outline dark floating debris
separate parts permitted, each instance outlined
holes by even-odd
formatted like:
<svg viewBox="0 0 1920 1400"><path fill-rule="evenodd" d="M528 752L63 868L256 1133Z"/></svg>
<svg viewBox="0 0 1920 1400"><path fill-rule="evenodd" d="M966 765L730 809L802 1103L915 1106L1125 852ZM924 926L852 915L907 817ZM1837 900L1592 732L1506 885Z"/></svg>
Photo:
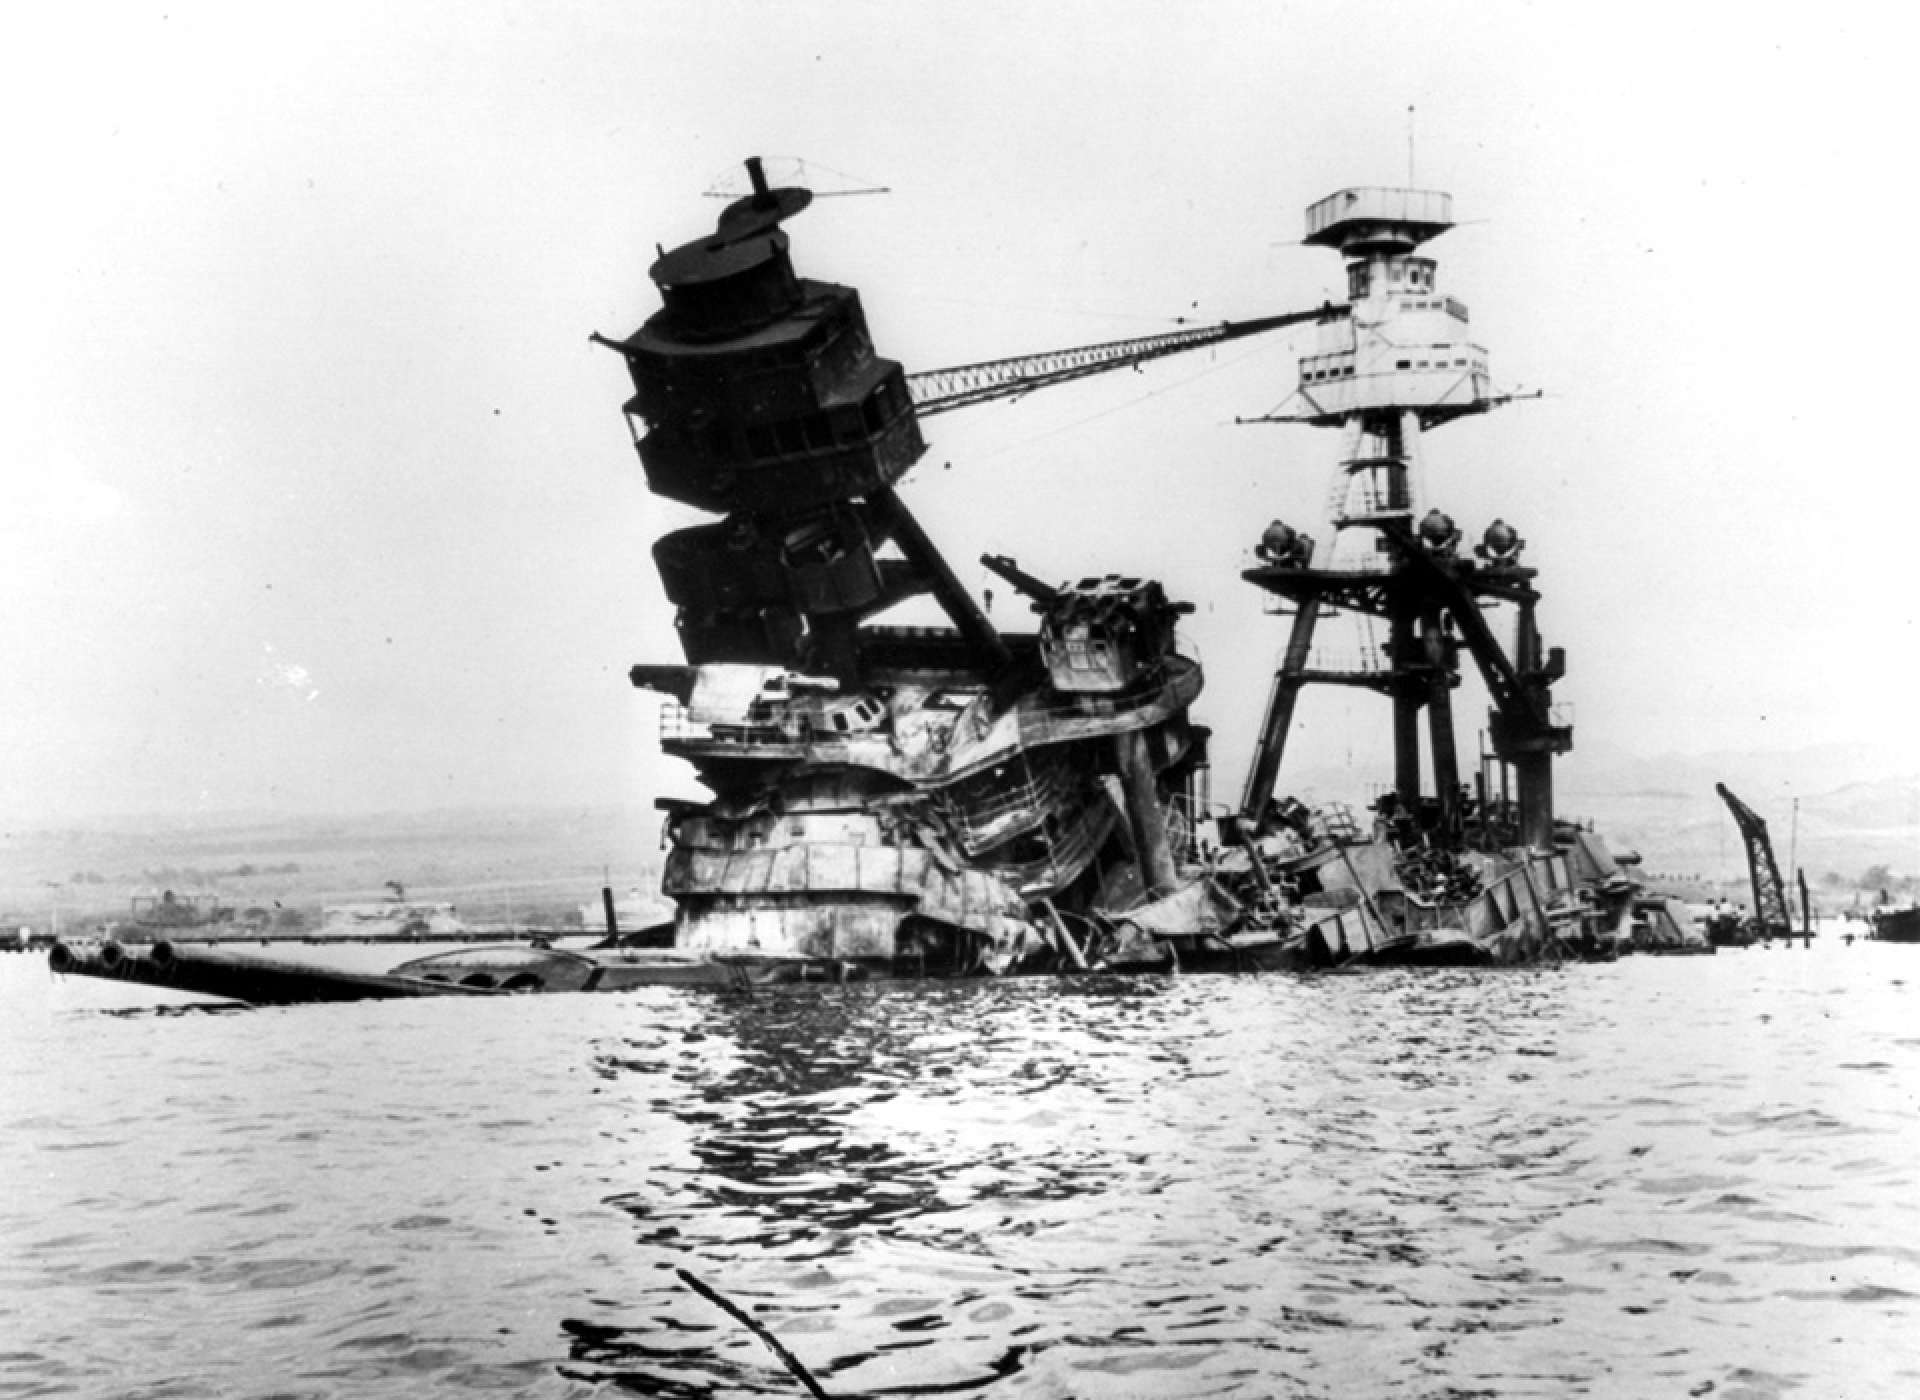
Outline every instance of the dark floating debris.
<svg viewBox="0 0 1920 1400"><path fill-rule="evenodd" d="M686 1269L678 1268L675 1272L686 1285L752 1331L775 1355L787 1369L816 1400L832 1400L828 1391L824 1390L800 1360L763 1324Z"/></svg>

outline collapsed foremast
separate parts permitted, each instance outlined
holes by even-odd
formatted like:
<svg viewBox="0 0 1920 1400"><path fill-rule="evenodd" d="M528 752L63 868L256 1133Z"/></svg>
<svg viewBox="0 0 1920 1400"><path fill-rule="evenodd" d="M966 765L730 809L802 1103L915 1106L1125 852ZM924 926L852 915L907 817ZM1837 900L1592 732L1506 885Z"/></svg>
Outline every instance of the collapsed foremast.
<svg viewBox="0 0 1920 1400"><path fill-rule="evenodd" d="M1204 738L1185 717L1202 684L1198 664L1177 652L1172 606L1154 583L1099 577L1044 592L1038 633L1002 635L963 586L897 489L926 447L901 365L875 353L856 291L796 275L782 222L807 206L806 191L770 189L752 162L753 193L728 208L713 234L662 253L650 272L664 304L637 332L609 344L625 357L636 391L626 410L651 489L722 518L665 536L653 549L686 661L635 667L634 683L664 693L662 750L690 761L714 795L708 803L669 803L665 891L678 902L674 938L682 948L854 961L872 969L962 972L1083 958L1107 911L1161 896L1178 883L1184 822L1174 809L1204 765ZM877 615L918 594L932 597L948 625L908 629L875 624Z"/></svg>

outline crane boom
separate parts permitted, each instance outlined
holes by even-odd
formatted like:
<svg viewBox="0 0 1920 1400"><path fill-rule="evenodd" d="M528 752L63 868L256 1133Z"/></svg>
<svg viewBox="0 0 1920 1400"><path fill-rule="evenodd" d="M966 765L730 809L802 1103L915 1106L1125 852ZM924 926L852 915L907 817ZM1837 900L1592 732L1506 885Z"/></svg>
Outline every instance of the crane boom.
<svg viewBox="0 0 1920 1400"><path fill-rule="evenodd" d="M922 417L993 399L1018 396L1041 387L1143 363L1154 359L1307 322L1337 320L1350 314L1348 306L1328 303L1318 309L1207 326L910 374L905 381L918 415Z"/></svg>
<svg viewBox="0 0 1920 1400"><path fill-rule="evenodd" d="M1716 783L1716 790L1731 812L1745 844L1754 901L1754 932L1762 939L1791 936L1793 929L1785 888L1778 870L1765 822L1722 784Z"/></svg>

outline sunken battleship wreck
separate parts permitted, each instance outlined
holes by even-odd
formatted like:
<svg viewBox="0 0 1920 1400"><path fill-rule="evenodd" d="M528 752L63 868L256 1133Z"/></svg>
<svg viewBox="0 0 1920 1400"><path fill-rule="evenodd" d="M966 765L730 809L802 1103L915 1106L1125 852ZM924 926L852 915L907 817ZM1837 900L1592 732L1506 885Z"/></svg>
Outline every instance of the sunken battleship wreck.
<svg viewBox="0 0 1920 1400"><path fill-rule="evenodd" d="M1337 250L1348 263L1349 305L912 377L873 349L855 290L799 277L780 224L807 205L805 191L772 189L750 161L754 192L728 208L714 234L664 253L651 271L664 306L621 342L635 389L625 411L652 490L723 518L666 536L654 549L686 661L634 667L634 683L664 695L662 750L692 762L713 800L667 806L673 946L710 955L839 964L895 975L1112 968L1323 966L1348 961L1509 961L1611 945L1649 912L1598 837L1555 820L1551 764L1572 742L1550 699L1565 658L1540 642L1533 579L1518 532L1496 520L1470 552L1448 516L1418 508L1422 433L1498 404L1462 303L1439 293L1423 244L1451 226L1448 195L1405 189L1347 189L1309 208L1307 243ZM1300 362L1297 392L1268 419L1338 428L1343 442L1329 548L1276 521L1246 578L1289 607L1294 620L1238 810L1208 807L1208 731L1190 718L1203 676L1178 643L1179 604L1156 581L1113 573L1050 586L1002 557L980 561L1030 600L1037 625L1030 634L997 632L910 511L899 483L924 450L920 419L960 404L1304 321L1318 323L1319 347ZM1296 695L1312 682L1367 686L1392 699L1395 787L1366 823L1275 797ZM1451 705L1465 653L1492 695L1491 753L1471 787L1461 784ZM1345 670L1315 658L1317 621L1343 613L1380 622L1387 643ZM950 626L902 629L872 619L918 593L933 597ZM1512 646L1497 639L1485 610L1503 604L1515 614Z"/></svg>
<svg viewBox="0 0 1920 1400"><path fill-rule="evenodd" d="M690 762L711 799L664 800L672 923L582 948L465 949L356 979L177 945L55 949L56 969L272 1001L1026 972L1311 968L1363 962L1489 963L1607 952L1646 937L1662 916L1591 833L1555 818L1551 765L1573 740L1550 698L1565 658L1540 640L1535 580L1516 530L1495 520L1470 549L1450 517L1421 501L1423 435L1499 404L1461 302L1440 292L1423 245L1452 225L1448 195L1411 189L1346 189L1308 208L1306 241L1346 259L1349 303L910 376L873 346L857 290L798 274L784 224L810 204L808 190L772 187L750 160L751 192L727 206L713 232L660 254L650 271L662 305L625 339L593 338L622 356L635 391L623 408L651 491L714 517L653 545L683 656L633 666L633 685L659 695L662 751ZM1031 631L1001 631L974 600L903 497L902 482L927 448L921 421L937 413L1253 334L1307 324L1319 338L1289 399L1259 420L1336 428L1342 438L1326 545L1276 520L1245 575L1292 622L1238 807L1210 804L1209 731L1193 719L1203 672L1180 645L1181 603L1154 580L1117 572L1050 584L999 556L980 561L1031 604ZM1311 683L1365 687L1392 703L1393 790L1364 817L1279 796L1278 782L1297 697ZM1490 750L1463 784L1451 710L1465 655L1491 695ZM1375 642L1336 663L1314 645L1327 621L1357 620ZM880 616L911 598L932 599L945 626L889 626ZM1511 612L1512 641L1496 637L1491 610Z"/></svg>

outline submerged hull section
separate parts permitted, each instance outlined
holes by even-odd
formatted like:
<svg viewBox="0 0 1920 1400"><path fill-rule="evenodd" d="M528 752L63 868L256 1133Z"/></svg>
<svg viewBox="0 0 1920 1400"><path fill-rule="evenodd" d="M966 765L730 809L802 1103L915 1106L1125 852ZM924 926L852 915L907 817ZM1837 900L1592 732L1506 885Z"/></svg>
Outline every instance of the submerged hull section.
<svg viewBox="0 0 1920 1400"><path fill-rule="evenodd" d="M846 982L866 975L857 964L844 960L768 956L712 957L671 950L561 949L524 944L462 949L406 962L380 973L358 972L313 961L238 953L224 948L167 943L149 945L59 943L49 960L54 972L162 988L264 1006L431 997L489 997L561 993L617 992L656 986L724 988L802 982Z"/></svg>
<svg viewBox="0 0 1920 1400"><path fill-rule="evenodd" d="M293 960L243 954L228 949L163 942L151 945L94 944L56 943L49 962L55 972L166 988L260 1005L487 994L487 989L459 985L452 981L430 982L388 974L367 974Z"/></svg>
<svg viewBox="0 0 1920 1400"><path fill-rule="evenodd" d="M1570 831L1551 854L1524 850L1464 854L1436 887L1429 859L1410 859L1386 825L1371 835L1362 834L1341 811L1315 813L1291 803L1296 826L1249 839L1237 834L1238 848L1214 862L1208 877L1220 904L1237 912L1220 926L1173 939L1184 967L1237 970L1385 965L1498 966L1546 960L1606 960L1627 951L1636 913L1651 901L1635 901L1636 886L1620 877L1597 835Z"/></svg>

